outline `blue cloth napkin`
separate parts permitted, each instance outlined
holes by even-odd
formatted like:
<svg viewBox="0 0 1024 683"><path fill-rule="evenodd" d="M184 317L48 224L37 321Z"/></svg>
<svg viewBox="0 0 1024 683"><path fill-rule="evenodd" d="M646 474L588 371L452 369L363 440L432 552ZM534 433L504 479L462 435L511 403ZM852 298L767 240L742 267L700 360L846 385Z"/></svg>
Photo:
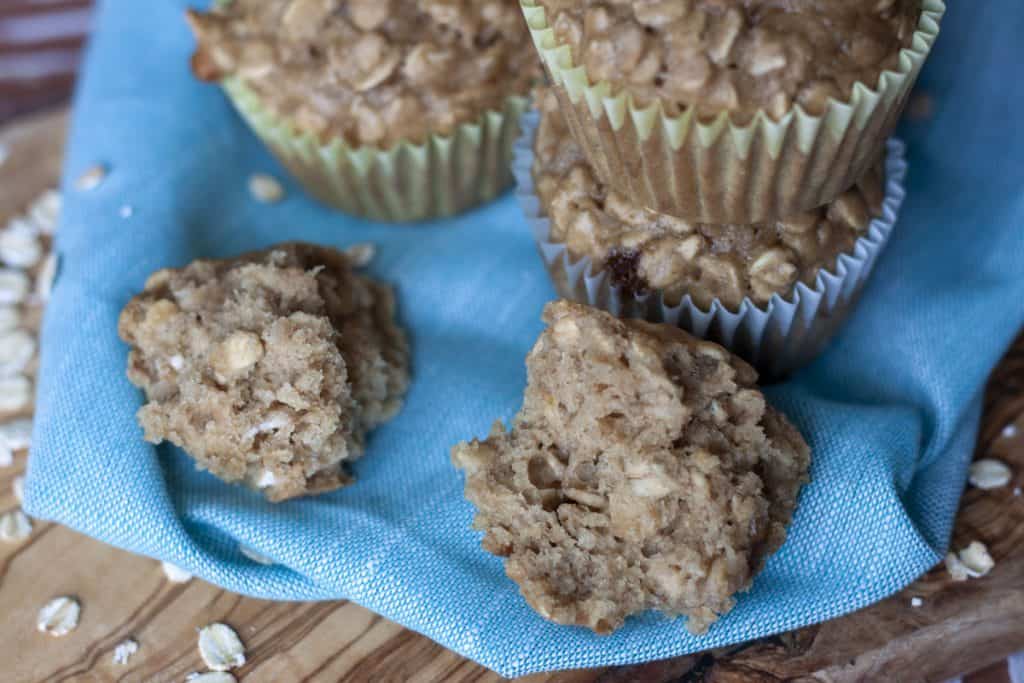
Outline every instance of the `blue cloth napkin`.
<svg viewBox="0 0 1024 683"><path fill-rule="evenodd" d="M497 559L481 551L459 475L448 462L450 445L486 433L494 418L510 418L519 407L525 379L524 357L539 332L541 306L555 295L512 196L452 220L402 227L372 224L322 209L289 183L287 200L269 207L252 201L245 185L251 172L284 173L242 124L217 88L193 81L187 68L192 42L182 18L183 0L104 1L77 100L65 175L66 205L58 240L61 272L46 317L35 437L26 487L26 510L123 548L171 562L232 591L266 598L292 600L351 599L503 674L640 662L744 641L827 619L864 607L898 590L937 562L946 549L977 427L982 383L1024 321L1024 223L1022 107L1020 9L1014 0L991 0L982 8L953 1L921 85L935 102L931 120L904 125L910 153L909 193L900 223L853 318L821 360L769 394L803 432L813 449L812 483L804 490L788 541L730 613L701 638L687 634L683 622L645 613L611 637L547 623L527 607ZM187 456L171 447L146 444L134 417L142 396L124 377L127 348L116 338L117 313L155 268L183 265L196 257L222 257L292 238L343 246L368 240L379 247L371 273L397 285L400 315L413 341L414 380L403 413L373 434L355 485L331 494L277 505L195 470ZM106 181L93 192L74 191L69 181L96 162L110 165ZM276 560L274 566L257 565L238 552L240 542Z"/></svg>

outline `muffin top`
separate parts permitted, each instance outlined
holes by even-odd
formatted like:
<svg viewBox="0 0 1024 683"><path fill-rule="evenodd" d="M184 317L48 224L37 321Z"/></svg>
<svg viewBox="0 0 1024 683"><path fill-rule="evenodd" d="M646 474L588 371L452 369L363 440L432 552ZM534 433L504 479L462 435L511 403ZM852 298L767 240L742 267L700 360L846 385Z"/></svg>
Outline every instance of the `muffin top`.
<svg viewBox="0 0 1024 683"><path fill-rule="evenodd" d="M809 114L823 114L829 96L846 102L856 81L875 87L882 71L897 67L900 49L909 46L921 12L921 0L537 0L545 9L558 41L571 47L575 64L583 65L591 81L610 81L617 91L625 87L642 106L660 99L670 116L694 106L700 117L710 117L729 110L736 122L747 122L758 109L778 120L797 101Z"/></svg>
<svg viewBox="0 0 1024 683"><path fill-rule="evenodd" d="M541 70L516 0L233 0L225 6L206 13L190 11L188 17L199 46L191 61L195 75L204 81L239 75L274 113L322 139L339 136L349 144L388 147L400 141L422 142L432 134L450 134L457 125L475 120L486 110L501 110L508 95L525 94Z"/></svg>
<svg viewBox="0 0 1024 683"><path fill-rule="evenodd" d="M768 405L755 385L755 370L717 345L701 341L672 326L616 318L596 309L563 301L547 305L543 317L548 326L527 358L528 382L521 408L508 432L498 423L487 440L460 444L451 452L455 465L466 472L465 494L478 510L474 526L485 531L483 548L506 559L505 568L531 606L547 619L607 633L622 625L627 616L649 609L688 616L687 629L698 634L734 604L733 594L748 587L768 556L782 544L810 461L809 449L797 430Z"/></svg>
<svg viewBox="0 0 1024 683"><path fill-rule="evenodd" d="M867 232L871 219L880 214L884 195L884 172L881 162L875 164L860 182L828 205L780 221L741 225L718 225L697 223L634 206L595 177L578 144L573 140L552 91L540 90L536 99L542 115L534 143L533 179L544 210L551 222L551 240L565 244L574 257L589 257L597 269L607 269L613 282L630 295L660 289L671 306L676 304L687 294L705 310L716 297L728 308L734 311L747 296L761 306L775 294L786 297L798 280L811 285L821 269L832 269L839 254L851 252L857 239Z"/></svg>

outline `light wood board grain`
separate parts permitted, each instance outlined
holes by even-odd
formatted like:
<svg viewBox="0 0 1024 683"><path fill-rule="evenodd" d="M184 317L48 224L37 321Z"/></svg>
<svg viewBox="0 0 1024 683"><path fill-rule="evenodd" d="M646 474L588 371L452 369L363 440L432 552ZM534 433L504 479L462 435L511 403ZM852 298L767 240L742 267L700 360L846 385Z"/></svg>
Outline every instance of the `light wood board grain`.
<svg viewBox="0 0 1024 683"><path fill-rule="evenodd" d="M188 673L204 669L196 648L196 629L217 620L232 624L247 646L248 663L236 674L246 683L306 681L497 681L501 678L424 638L350 603L276 603L237 596L195 579L186 584L169 584L156 561L117 550L57 525L36 523L30 539L18 545L0 544L0 681L183 681ZM898 595L845 618L739 648L634 667L540 675L528 680L577 682L674 681L736 682L741 681L938 681L988 665L1024 648L1024 500L1009 487L996 491L968 490L956 525L955 546L977 539L987 542L998 563L993 573L981 579L954 585L940 566ZM39 192L57 182L66 115L58 112L29 119L0 131L0 142L8 147L9 159L0 168L0 222L20 210ZM1024 485L1024 437L1001 438L1002 427L1015 421L1024 435L1024 342L1022 337L990 386L979 454L996 454L1014 465L1017 486ZM63 594L76 595L83 607L79 629L59 640L38 633L34 627L37 610L51 597ZM16 507L10 484L25 465L23 452L11 468L0 469L0 511ZM112 653L116 645L130 636L141 645L127 665L113 664ZM922 607L910 607L912 596L923 599Z"/></svg>

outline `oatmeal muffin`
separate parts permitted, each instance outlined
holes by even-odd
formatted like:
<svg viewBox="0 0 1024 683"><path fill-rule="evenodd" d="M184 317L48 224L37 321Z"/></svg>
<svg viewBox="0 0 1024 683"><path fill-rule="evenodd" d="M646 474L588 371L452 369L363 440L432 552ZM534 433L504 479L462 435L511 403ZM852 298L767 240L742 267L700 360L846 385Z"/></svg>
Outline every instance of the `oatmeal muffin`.
<svg viewBox="0 0 1024 683"><path fill-rule="evenodd" d="M532 608L549 620L609 633L622 625L626 617L649 609L688 617L688 629L699 634L734 605L734 593L747 589L770 555L781 546L809 465L809 450L797 430L768 405L755 386L755 370L716 345L695 339L675 327L618 319L596 309L560 301L545 308L544 319L548 326L527 358L528 382L521 410L507 432L498 422L486 440L459 444L452 451L453 462L466 473L466 496L478 509L475 526L484 531L483 548L506 559L505 568Z"/></svg>
<svg viewBox="0 0 1024 683"><path fill-rule="evenodd" d="M838 255L853 252L856 240L867 233L871 220L881 214L884 195L884 171L880 161L871 167L858 183L828 204L779 220L757 224L703 224L634 206L621 193L597 180L579 145L570 134L551 91L539 91L537 100L541 115L534 142L533 181L544 214L550 218L550 241L565 245L572 260L589 259L592 272L608 271L610 283L628 298L656 291L667 305L676 306L686 294L704 311L716 300L734 312L746 297L759 306L765 306L774 294L789 299L798 281L812 286L820 271L834 271ZM572 297L563 272L551 272L561 296Z"/></svg>
<svg viewBox="0 0 1024 683"><path fill-rule="evenodd" d="M240 482L261 490L272 502L333 489L352 481L343 464L362 455L367 431L397 414L408 384L408 350L405 335L395 322L392 289L354 272L345 255L329 248L293 242L225 261L198 260L179 270L157 270L121 313L118 334L131 346L127 377L146 392L147 403L137 413L147 440L156 443L166 440L186 450L202 468L229 482Z"/></svg>
<svg viewBox="0 0 1024 683"><path fill-rule="evenodd" d="M829 202L855 183L875 160L901 112L917 74L935 38L944 6L940 0L886 0L864 3L841 0L799 0L784 3L761 0L639 0L631 3L612 0L522 0L523 8L573 132L601 180L619 190L633 204L693 220L714 223L749 223L778 219Z"/></svg>
<svg viewBox="0 0 1024 683"><path fill-rule="evenodd" d="M198 42L191 66L198 79L222 82L238 108L268 144L318 198L351 212L385 220L413 220L452 213L491 197L510 183L507 166L517 118L541 69L515 0L228 0L209 12L188 11L188 19Z"/></svg>

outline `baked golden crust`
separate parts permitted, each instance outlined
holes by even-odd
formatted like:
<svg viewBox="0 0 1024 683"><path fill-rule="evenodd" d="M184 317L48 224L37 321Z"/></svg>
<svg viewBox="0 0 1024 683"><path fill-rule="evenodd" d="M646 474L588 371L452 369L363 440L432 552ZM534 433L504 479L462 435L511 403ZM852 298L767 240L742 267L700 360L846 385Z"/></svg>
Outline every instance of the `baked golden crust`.
<svg viewBox="0 0 1024 683"><path fill-rule="evenodd" d="M402 141L421 143L433 134L448 135L457 125L477 120L485 111L501 110L508 96L525 95L541 71L516 0L232 0L226 7L205 13L189 11L188 18L199 45L191 63L197 78L215 81L229 75L241 77L271 110L302 130L325 139L339 137L353 146L368 145L386 148Z"/></svg>
<svg viewBox="0 0 1024 683"><path fill-rule="evenodd" d="M632 0L537 0L545 9L558 41L571 47L575 64L583 65L592 81L609 81L617 88L626 88L642 106L660 99L670 116L694 107L699 116L713 116L723 111L733 112L735 121L746 121L759 109L778 119L798 101L808 113L821 114L829 97L845 101L857 81L874 88L882 71L896 67L900 49L909 46L921 12L920 0Z"/></svg>

